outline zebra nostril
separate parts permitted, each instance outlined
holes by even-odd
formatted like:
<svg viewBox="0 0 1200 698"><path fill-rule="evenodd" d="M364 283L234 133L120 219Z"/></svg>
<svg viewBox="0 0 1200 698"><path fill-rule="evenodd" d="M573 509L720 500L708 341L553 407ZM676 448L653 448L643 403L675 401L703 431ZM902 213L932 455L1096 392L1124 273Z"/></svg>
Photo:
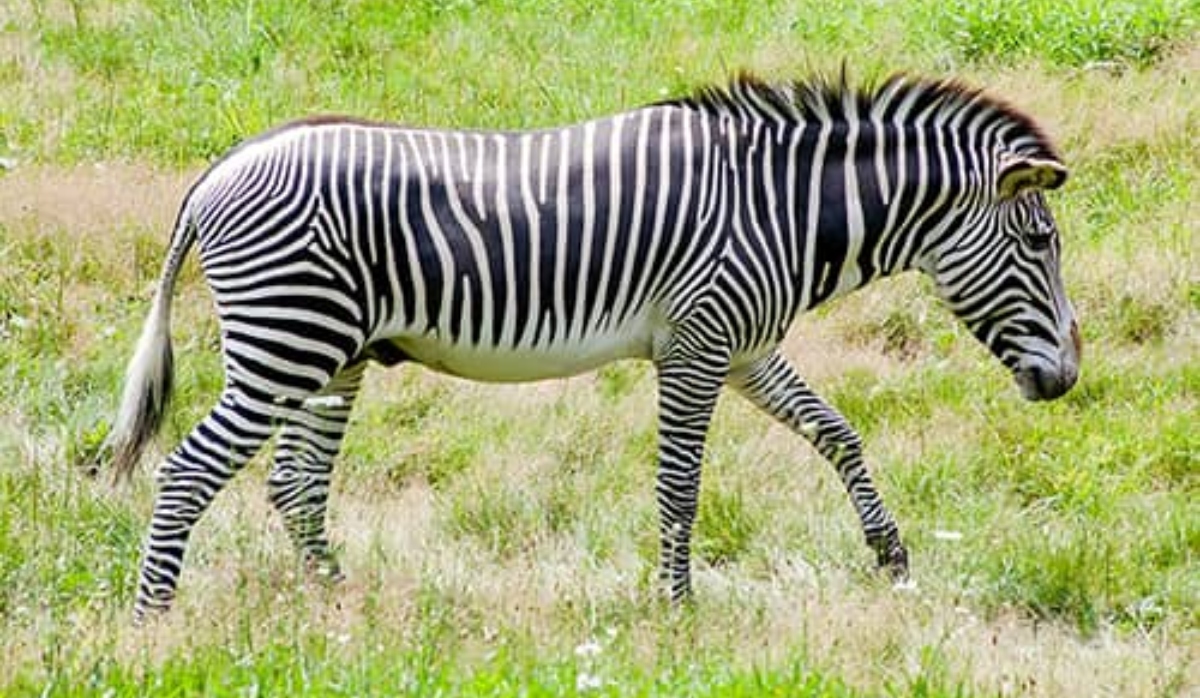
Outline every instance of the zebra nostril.
<svg viewBox="0 0 1200 698"><path fill-rule="evenodd" d="M1016 370L1013 375L1025 399L1033 401L1045 401L1057 399L1070 390L1077 383L1078 371L1073 362L1065 361L1055 368L1037 363L1027 364Z"/></svg>

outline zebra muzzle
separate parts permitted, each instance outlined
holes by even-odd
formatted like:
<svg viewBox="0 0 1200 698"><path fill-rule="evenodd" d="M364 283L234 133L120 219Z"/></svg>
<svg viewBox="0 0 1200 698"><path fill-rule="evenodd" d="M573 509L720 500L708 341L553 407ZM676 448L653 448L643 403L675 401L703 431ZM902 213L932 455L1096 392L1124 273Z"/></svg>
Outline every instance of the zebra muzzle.
<svg viewBox="0 0 1200 698"><path fill-rule="evenodd" d="M1062 396L1074 386L1078 379L1082 342L1077 322L1072 320L1070 326L1055 363L1042 360L1032 360L1019 366L1013 374L1023 396L1028 400L1035 401L1052 400Z"/></svg>

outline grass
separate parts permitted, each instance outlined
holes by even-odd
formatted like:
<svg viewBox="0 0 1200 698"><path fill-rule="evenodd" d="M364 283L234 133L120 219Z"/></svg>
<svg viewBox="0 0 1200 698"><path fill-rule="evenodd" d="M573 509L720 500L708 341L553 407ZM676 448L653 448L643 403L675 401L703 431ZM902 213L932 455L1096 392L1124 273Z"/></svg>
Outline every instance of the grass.
<svg viewBox="0 0 1200 698"><path fill-rule="evenodd" d="M140 157L176 164L212 158L246 135L284 119L321 110L421 123L517 128L568 121L628 107L718 79L741 67L792 74L799 65L835 69L843 58L860 74L871 75L897 69L1042 60L1061 66L1146 67L1195 36L1197 11L1194 0L1160 0L1115 4L1091 0L998 2L911 2L882 11L878 2L747 2L557 3L547 10L510 0L478 1L415 0L401 5L376 0L342 3L253 0L69 2L6 0L5 50L0 51L0 89L9 96L0 107L0 151L19 158L83 161L99 158Z"/></svg>
<svg viewBox="0 0 1200 698"><path fill-rule="evenodd" d="M1045 0L956 0L939 6L928 18L936 36L953 38L955 53L969 60L1004 60L1039 57L1064 66L1097 67L1113 70L1150 66L1172 47L1179 35L1195 29L1196 7L1194 0L1151 0L1134 3L1099 3L1088 0L1049 1Z"/></svg>
<svg viewBox="0 0 1200 698"><path fill-rule="evenodd" d="M326 3L0 0L0 228L0 695L767 695L842 696L1189 695L1200 689L1200 435L1200 257L1196 221L1200 116L1196 2L856 2L566 2L548 6L507 2ZM77 468L103 439L178 200L198 166L240 138L284 118L328 110L428 124L515 128L567 121L649 102L747 67L774 77L838 69L842 62L865 79L899 69L962 76L1012 100L1041 119L1061 145L1073 178L1051 198L1066 239L1066 281L1083 323L1086 362L1080 385L1058 403L1024 404L1003 372L935 302L919 278L889 280L800 320L785 349L862 432L875 476L911 545L918 590L898 593L875 575L840 483L813 451L735 397L721 400L710 441L697 533L697 603L688 609L663 606L654 587L654 377L647 365L618 363L589 376L529 386L477 386L414 369L371 372L337 471L331 525L349 579L333 590L305 578L263 493L266 465L261 458L220 497L195 534L175 613L143 632L127 625L139 549L154 490L148 475L120 489ZM196 266L189 263L175 303L179 393L161 444L168 449L206 412L220 385L217 330Z"/></svg>

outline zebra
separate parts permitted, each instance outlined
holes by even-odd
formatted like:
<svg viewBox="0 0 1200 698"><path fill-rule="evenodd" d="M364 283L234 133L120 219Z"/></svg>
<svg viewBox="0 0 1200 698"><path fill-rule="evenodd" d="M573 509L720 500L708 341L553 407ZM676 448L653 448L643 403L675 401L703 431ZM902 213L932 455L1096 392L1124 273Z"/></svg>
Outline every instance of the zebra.
<svg viewBox="0 0 1200 698"><path fill-rule="evenodd" d="M650 360L656 369L658 409L656 503L659 513L659 578L672 601L691 597L690 548L706 435L717 397L726 384L812 444L840 476L878 565L900 582L909 578L908 550L864 463L862 440L845 418L813 391L779 347L796 315L883 277L914 269L928 275L942 301L1009 371L1027 400L1054 400L1078 379L1081 345L1077 323L1060 275L1060 239L1044 193L1062 186L1069 171L1035 120L1000 99L958 81L900 74L854 87L844 75L775 83L744 74L685 96L565 127L518 131L435 130L338 117L299 120L245 141L218 159L189 189L179 210L156 291L134 351L107 446L117 477L127 477L163 420L172 388L170 301L184 257L197 246L221 331L225 384L216 404L160 465L136 594L135 622L168 609L174 599L190 532L218 491L278 432L267 492L302 560L321 576L341 577L325 524L332 469L367 365L414 363L469 380L515 382L570 376L622 359Z"/></svg>

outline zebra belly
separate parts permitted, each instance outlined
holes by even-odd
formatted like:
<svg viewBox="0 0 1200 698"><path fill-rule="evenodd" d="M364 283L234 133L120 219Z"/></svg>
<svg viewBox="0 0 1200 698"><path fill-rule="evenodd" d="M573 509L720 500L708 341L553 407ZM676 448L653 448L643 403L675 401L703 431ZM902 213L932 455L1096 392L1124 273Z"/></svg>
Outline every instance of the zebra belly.
<svg viewBox="0 0 1200 698"><path fill-rule="evenodd" d="M651 358L657 332L649 321L640 320L605 332L594 332L581 339L568 339L548 344L529 346L492 346L471 344L434 332L417 335L402 335L391 338L390 342L411 359L440 372L468 379L491 382L523 382L571 376L594 369L616 360L630 358Z"/></svg>

